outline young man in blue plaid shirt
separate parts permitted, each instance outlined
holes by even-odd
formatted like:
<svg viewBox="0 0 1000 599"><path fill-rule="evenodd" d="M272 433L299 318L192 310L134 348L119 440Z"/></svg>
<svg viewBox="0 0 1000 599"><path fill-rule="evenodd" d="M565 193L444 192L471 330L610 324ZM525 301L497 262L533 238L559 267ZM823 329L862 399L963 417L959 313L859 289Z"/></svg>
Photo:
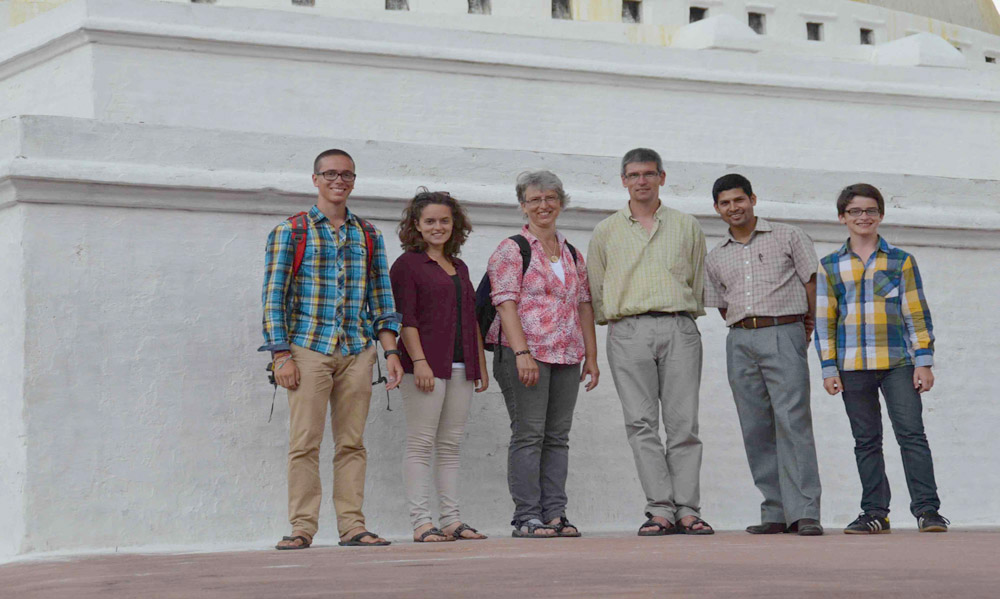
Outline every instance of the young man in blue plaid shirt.
<svg viewBox="0 0 1000 599"><path fill-rule="evenodd" d="M346 205L356 177L354 161L345 151L333 149L321 153L314 162L312 180L318 191L317 203L307 214L306 246L298 273L293 276L296 248L291 222L283 221L268 237L263 294L265 344L259 349L273 353L276 383L289 390L290 430L288 469L288 507L292 533L277 544L276 549L303 549L309 547L316 532L322 493L318 459L328 404L335 447L333 498L342 545L388 545L386 540L367 530L362 510L367 456L362 440L370 402L372 368L377 359L374 342L376 335L385 352L388 371L387 390L396 387L404 374L395 345L401 319L394 306L383 238L377 230L351 213Z"/></svg>
<svg viewBox="0 0 1000 599"><path fill-rule="evenodd" d="M937 493L932 457L923 426L921 394L932 389L934 382L932 368L934 339L930 312L924 297L921 278L914 257L885 241L877 232L885 211L883 196L875 187L863 183L844 188L836 202L840 221L846 225L851 237L839 250L821 259L817 283L816 344L823 370L824 387L831 396L841 391L855 440L855 454L863 491L861 515L843 530L848 534L888 533L890 493L882 449L882 419L878 394L881 390L901 453L905 476L911 500L910 507L921 532L946 532L948 521L939 514L940 501Z"/></svg>

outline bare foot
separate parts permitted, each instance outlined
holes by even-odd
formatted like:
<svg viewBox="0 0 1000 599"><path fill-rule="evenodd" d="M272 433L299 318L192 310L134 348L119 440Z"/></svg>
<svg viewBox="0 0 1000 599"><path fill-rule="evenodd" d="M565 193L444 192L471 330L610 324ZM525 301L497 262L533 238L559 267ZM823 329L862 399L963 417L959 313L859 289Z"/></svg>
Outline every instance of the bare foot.
<svg viewBox="0 0 1000 599"><path fill-rule="evenodd" d="M310 546L312 541L312 535L300 530L293 530L290 536L285 538L277 543L276 548L281 549L287 548L290 549L304 548ZM304 542L301 536L309 540Z"/></svg>
<svg viewBox="0 0 1000 599"><path fill-rule="evenodd" d="M557 534L562 534L566 536L569 536L579 532L575 525L568 524L562 528L562 530L557 532ZM547 523L548 525L558 527L561 523L561 518L555 518Z"/></svg>
<svg viewBox="0 0 1000 599"><path fill-rule="evenodd" d="M429 531L436 530L432 523L427 523L414 530L413 538L415 542L445 542L455 540L450 534L446 534L441 531L433 532L425 536L423 535Z"/></svg>

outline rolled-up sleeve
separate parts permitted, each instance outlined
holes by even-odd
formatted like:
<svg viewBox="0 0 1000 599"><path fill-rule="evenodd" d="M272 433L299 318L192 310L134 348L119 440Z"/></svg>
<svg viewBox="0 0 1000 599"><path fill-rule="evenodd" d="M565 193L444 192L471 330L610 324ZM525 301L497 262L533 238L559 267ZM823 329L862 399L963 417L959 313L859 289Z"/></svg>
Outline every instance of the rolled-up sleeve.
<svg viewBox="0 0 1000 599"><path fill-rule="evenodd" d="M494 306L498 305L506 301L519 302L522 283L522 260L519 247L515 241L506 238L498 247L489 259L487 270L491 286L491 299Z"/></svg>
<svg viewBox="0 0 1000 599"><path fill-rule="evenodd" d="M394 333L398 334L400 330L401 315L396 312L383 237L378 232L373 238L374 254L371 266L370 284L368 288L367 300L372 316L373 333L377 334L382 330L388 330Z"/></svg>

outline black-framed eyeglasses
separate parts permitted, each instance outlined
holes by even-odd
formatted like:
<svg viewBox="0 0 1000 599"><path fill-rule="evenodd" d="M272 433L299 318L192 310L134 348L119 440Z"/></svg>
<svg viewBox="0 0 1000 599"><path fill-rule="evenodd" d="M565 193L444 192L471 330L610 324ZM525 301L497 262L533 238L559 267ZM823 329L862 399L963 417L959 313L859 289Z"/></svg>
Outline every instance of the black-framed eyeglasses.
<svg viewBox="0 0 1000 599"><path fill-rule="evenodd" d="M328 170L315 174L330 182L334 181L339 177L345 182L353 182L356 178L356 173L349 171Z"/></svg>
<svg viewBox="0 0 1000 599"><path fill-rule="evenodd" d="M867 209L855 208L846 209L844 212L853 217L858 217L864 214L871 217L875 217L880 215L880 209L872 207Z"/></svg>

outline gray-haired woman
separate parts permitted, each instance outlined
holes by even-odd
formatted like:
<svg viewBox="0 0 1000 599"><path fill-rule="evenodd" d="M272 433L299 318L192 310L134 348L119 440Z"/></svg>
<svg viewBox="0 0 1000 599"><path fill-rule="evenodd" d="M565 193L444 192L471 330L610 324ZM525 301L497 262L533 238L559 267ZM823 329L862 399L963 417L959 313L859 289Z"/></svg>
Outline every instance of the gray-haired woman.
<svg viewBox="0 0 1000 599"><path fill-rule="evenodd" d="M588 376L587 392L597 386L599 378L595 326L586 268L582 254L576 251L556 229L556 221L568 198L558 177L549 171L524 172L517 178L516 191L520 206L528 221L520 233L523 240L505 239L489 259L488 272L492 289L491 297L499 316L491 327L485 343L494 345L494 375L500 385L510 417L512 434L508 454L508 484L515 507L512 523L515 537L581 536L579 530L565 518L567 499L565 488L568 465L568 438L580 382ZM522 240L530 248L530 261L524 270L520 247Z"/></svg>

